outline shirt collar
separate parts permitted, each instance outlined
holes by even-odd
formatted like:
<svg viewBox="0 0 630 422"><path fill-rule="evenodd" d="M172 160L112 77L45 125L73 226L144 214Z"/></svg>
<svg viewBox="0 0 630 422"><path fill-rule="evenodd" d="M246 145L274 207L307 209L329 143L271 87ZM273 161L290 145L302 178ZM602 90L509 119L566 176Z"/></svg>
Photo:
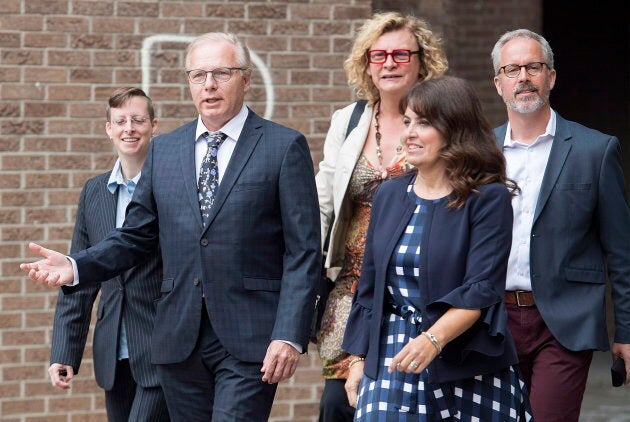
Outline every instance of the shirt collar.
<svg viewBox="0 0 630 422"><path fill-rule="evenodd" d="M556 130L556 114L554 110L550 108L550 118L548 122L544 133L538 136L538 138L530 145L535 145L545 140L554 138ZM503 144L504 148L514 148L518 144L523 144L511 138L511 125L508 119L508 121L506 132Z"/></svg>
<svg viewBox="0 0 630 422"><path fill-rule="evenodd" d="M117 159L115 164L110 175L107 185L108 190L113 194L115 192L119 185L130 185L135 186L140 179L141 173L138 173L133 179L127 180L123 177L122 172L120 159Z"/></svg>
<svg viewBox="0 0 630 422"><path fill-rule="evenodd" d="M247 107L243 104L239 113L226 123L219 131L227 135L231 140L237 141L242 131L249 112ZM205 132L209 131L205 126L202 121L200 116L198 116L196 130L195 138L196 140Z"/></svg>

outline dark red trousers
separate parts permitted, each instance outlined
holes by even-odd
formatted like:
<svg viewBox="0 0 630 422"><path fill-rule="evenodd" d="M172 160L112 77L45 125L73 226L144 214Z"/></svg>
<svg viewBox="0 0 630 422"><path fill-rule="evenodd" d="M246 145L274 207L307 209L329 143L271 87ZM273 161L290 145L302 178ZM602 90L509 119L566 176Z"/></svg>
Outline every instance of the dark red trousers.
<svg viewBox="0 0 630 422"><path fill-rule="evenodd" d="M525 382L530 394L530 400L534 422L578 422L582 400L586 385L589 369L593 355L592 350L574 352L563 347L553 336L547 327L536 307L519 307L515 305L506 305L508 316L508 325L516 343L519 359L519 363Z"/></svg>

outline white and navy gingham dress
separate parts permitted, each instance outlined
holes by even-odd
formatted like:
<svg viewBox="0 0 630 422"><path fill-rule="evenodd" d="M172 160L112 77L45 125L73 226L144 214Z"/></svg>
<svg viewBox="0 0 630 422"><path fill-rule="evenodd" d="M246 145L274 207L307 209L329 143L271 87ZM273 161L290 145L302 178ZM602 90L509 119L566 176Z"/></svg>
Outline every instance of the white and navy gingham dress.
<svg viewBox="0 0 630 422"><path fill-rule="evenodd" d="M437 206L444 206L445 198L430 201L417 197L410 184L408 191L410 198L417 203L416 208L390 262L387 286L389 293L399 311L395 314L386 311L380 350L384 355L379 358L379 367L376 381L364 375L359 388L359 393L355 421L401 422L412 421L416 422L445 420L490 422L525 421L532 420L525 387L516 368L510 367L498 372L446 383L428 383L428 369L419 374L413 374L397 371L390 374L387 370L393 357L413 338L418 335L417 325L422 320L419 311L414 308L410 299L420 297L418 285L422 233L426 216Z"/></svg>

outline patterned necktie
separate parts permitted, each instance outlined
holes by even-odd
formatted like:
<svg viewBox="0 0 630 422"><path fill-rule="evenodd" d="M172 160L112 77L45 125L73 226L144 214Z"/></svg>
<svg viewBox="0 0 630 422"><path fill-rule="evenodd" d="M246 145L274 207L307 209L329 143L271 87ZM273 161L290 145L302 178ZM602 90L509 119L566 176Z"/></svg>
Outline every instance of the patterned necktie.
<svg viewBox="0 0 630 422"><path fill-rule="evenodd" d="M218 149L220 145L225 139L226 135L221 132L216 132L210 133L206 132L201 135L206 141L208 146L207 154L204 157L201 165L198 186L198 195L201 213L204 226L207 224L207 220L209 216L209 211L213 203L216 190L217 190L219 182L217 160Z"/></svg>

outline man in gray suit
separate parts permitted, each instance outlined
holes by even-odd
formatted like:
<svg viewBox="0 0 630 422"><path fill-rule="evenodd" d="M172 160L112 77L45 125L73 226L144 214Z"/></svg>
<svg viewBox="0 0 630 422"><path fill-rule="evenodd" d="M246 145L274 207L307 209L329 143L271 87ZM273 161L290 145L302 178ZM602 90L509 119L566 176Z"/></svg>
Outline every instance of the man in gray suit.
<svg viewBox="0 0 630 422"><path fill-rule="evenodd" d="M61 254L31 243L30 247L45 259L21 266L33 280L56 286L75 282L88 284L116 275L157 253L161 246L164 274L156 310L151 352L173 421L267 421L278 382L291 377L308 345L308 333L314 306L314 289L320 275L320 221L312 158L304 135L264 119L244 105L244 97L249 89L252 67L248 50L233 34L209 33L196 38L187 48L185 63L190 92L200 117L153 140L123 226L95 246L70 256L77 269Z"/></svg>
<svg viewBox="0 0 630 422"><path fill-rule="evenodd" d="M155 313L153 303L160 295L159 288L162 277L160 254L155 254L147 261L106 282L81 285L75 288L64 288L58 295L54 322L49 372L53 386L69 390L71 381L79 371L91 318L92 308L99 291L101 292L93 341L93 364L96 381L105 391L105 402L109 421L169 421L168 411L155 366L150 363L150 339ZM157 128L152 101L140 88L124 87L113 92L109 99L106 114L106 131L116 150L118 157L113 170L86 181L80 197L70 252L75 253L97 243L116 227L120 227L124 220L126 207L132 196L153 135Z"/></svg>
<svg viewBox="0 0 630 422"><path fill-rule="evenodd" d="M615 330L612 348L613 359L623 358L630 375L630 213L625 198L620 146L617 138L564 119L549 106L549 95L556 81L553 53L545 38L528 30L521 29L504 34L495 45L491 55L495 72L494 85L507 106L508 122L494 131L506 158L509 177L517 182L522 192L513 200L514 218L513 239L508 268L505 300L509 319L509 327L516 342L520 363L530 395L534 419L538 422L561 421L578 421L582 399L594 350L609 350L605 303L606 281L610 281L615 314Z"/></svg>

